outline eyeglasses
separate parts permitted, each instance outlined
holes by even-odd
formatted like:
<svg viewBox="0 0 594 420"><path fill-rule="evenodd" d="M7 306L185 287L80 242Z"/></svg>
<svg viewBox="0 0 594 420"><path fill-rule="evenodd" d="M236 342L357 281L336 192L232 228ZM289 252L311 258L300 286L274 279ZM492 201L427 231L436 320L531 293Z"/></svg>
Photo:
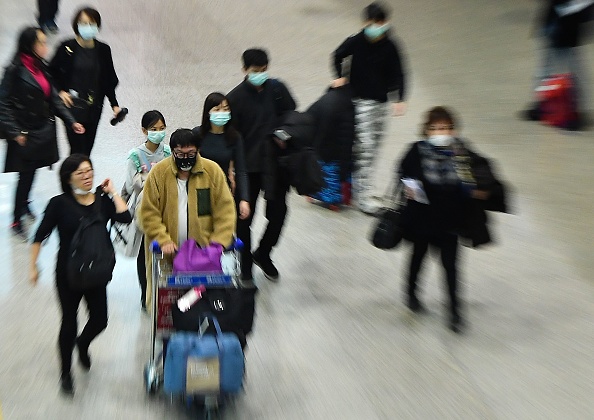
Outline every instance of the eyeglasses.
<svg viewBox="0 0 594 420"><path fill-rule="evenodd" d="M192 159L196 157L197 156L197 152L182 153L182 152L173 150L173 154L176 158L183 159L188 158Z"/></svg>
<svg viewBox="0 0 594 420"><path fill-rule="evenodd" d="M440 125L438 126L430 125L428 128L429 131L438 131L449 130L453 130L455 126L451 125Z"/></svg>
<svg viewBox="0 0 594 420"><path fill-rule="evenodd" d="M90 169L77 171L76 171L72 174L77 177L84 177L87 175L92 174L94 170L91 167Z"/></svg>

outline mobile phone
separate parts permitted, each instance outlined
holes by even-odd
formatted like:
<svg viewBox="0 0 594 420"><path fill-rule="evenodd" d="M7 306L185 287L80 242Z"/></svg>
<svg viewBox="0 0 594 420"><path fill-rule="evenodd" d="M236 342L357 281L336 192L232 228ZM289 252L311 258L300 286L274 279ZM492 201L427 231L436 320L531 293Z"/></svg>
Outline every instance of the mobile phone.
<svg viewBox="0 0 594 420"><path fill-rule="evenodd" d="M291 136L285 131L281 129L278 129L273 132L273 133L275 137L282 141L287 141L291 139Z"/></svg>

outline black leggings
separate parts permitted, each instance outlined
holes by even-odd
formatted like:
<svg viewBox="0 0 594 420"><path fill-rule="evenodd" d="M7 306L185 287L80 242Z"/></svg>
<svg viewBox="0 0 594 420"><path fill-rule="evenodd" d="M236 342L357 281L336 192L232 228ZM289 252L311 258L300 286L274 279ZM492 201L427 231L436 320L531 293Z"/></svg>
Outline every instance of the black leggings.
<svg viewBox="0 0 594 420"><path fill-rule="evenodd" d="M19 177L16 190L13 217L14 215L14 222L19 222L22 216L24 216L28 209L28 202L29 196L36 173L36 169L19 172Z"/></svg>
<svg viewBox="0 0 594 420"><path fill-rule="evenodd" d="M70 126L66 125L66 131L68 140L70 147L70 155L77 153L90 157L94 144L101 114L101 110L92 110L91 113L90 121L86 122L81 122L85 129L85 134L76 134Z"/></svg>
<svg viewBox="0 0 594 420"><path fill-rule="evenodd" d="M72 354L76 341L78 341L78 346L82 351L86 351L93 339L101 333L107 327L108 319L107 300L106 287L104 286L83 291L72 290L63 276L57 283L57 288L62 314L62 319L58 343L60 352L62 373L66 374L70 372L72 361ZM84 297L87 306L89 318L80 335L77 338L78 330L77 315L80 302Z"/></svg>
<svg viewBox="0 0 594 420"><path fill-rule="evenodd" d="M58 11L58 0L37 0L38 8L38 22L40 26L50 23L54 21Z"/></svg>
<svg viewBox="0 0 594 420"><path fill-rule="evenodd" d="M447 287L450 300L450 308L453 315L458 315L459 307L459 301L457 293L458 286L457 273L458 238L456 234L444 233L430 237L417 238L413 243L413 252L410 260L407 290L409 297L416 297L416 292L418 275L421 268L424 257L430 244L440 249L441 259L442 265L445 270Z"/></svg>

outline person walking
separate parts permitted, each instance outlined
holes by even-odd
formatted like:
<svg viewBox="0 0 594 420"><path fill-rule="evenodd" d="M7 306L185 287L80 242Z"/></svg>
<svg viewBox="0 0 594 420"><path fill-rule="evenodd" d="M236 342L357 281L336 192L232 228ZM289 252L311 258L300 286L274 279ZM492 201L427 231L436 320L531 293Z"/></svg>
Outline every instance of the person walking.
<svg viewBox="0 0 594 420"><path fill-rule="evenodd" d="M13 215L12 232L26 239L27 235L21 220L25 216L36 218L29 206L29 197L36 173L38 168L50 166L59 160L59 154L56 134L55 119L56 115L65 121L70 130L81 135L85 133L85 128L81 125L62 103L43 63L48 51L46 36L40 28L26 27L19 35L16 53L5 71L0 87L0 129L7 141L5 172L19 172L18 181L15 194Z"/></svg>
<svg viewBox="0 0 594 420"><path fill-rule="evenodd" d="M379 2L373 2L364 9L364 27L360 32L346 39L333 53L334 70L338 78L331 83L334 88L350 83L352 90L355 109L356 137L353 151L354 161L354 171L352 175L352 185L353 199L360 210L367 214L375 214L379 208L379 203L372 198L374 166L384 133L388 110L386 104L388 100L392 103L393 114L397 116L404 115L406 108L405 96L406 92L405 76L402 57L398 44L390 32L391 27L386 9ZM350 56L350 68L348 76L343 74L344 61Z"/></svg>

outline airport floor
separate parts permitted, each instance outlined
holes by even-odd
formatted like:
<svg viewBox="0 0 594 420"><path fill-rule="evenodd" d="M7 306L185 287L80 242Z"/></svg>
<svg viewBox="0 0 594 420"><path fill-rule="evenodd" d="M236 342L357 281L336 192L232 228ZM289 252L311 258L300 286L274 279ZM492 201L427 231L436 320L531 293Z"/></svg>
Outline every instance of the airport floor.
<svg viewBox="0 0 594 420"><path fill-rule="evenodd" d="M594 260L592 256L594 229L594 131L567 132L517 118L516 113L532 100L532 75L539 58L538 40L533 37L534 19L540 2L533 0L391 0L393 28L405 53L409 93L407 114L390 118L374 182L378 195L386 191L395 162L417 135L423 113L436 104L455 108L462 123L461 133L476 149L494 160L499 174L510 187L512 214L492 214L490 225L497 242L480 250L462 248L459 262L466 329L461 336L447 330L443 273L436 258L427 258L422 276L422 298L430 313L414 317L403 304L403 283L410 249L405 243L392 252L375 249L367 239L375 220L349 207L336 212L308 203L292 192L287 224L273 258L282 276L277 285L269 282L255 269L259 289L256 324L246 354L247 374L245 391L222 411L224 419L594 419ZM248 47L261 46L270 51L270 74L287 82L302 110L319 97L331 81L330 53L344 38L360 29L360 13L366 1L344 0L131 0L95 2L104 22L99 38L111 45L120 83L117 92L120 103L131 111L124 123L111 127L106 106L92 157L97 182L110 176L120 187L128 150L143 141L139 120L145 111L158 108L166 116L168 130L199 125L204 96L213 91L227 92L242 80L240 55ZM55 234L41 252L42 279L35 288L28 283L29 246L9 232L15 183L15 174L0 174L0 247L3 251L0 279L0 416L7 420L198 419L201 413L163 395L146 396L142 370L150 355L150 317L141 312L134 260L119 258L109 289L109 327L90 347L93 366L87 374L76 363L73 369L76 392L71 400L60 395L57 344L60 316L54 285ZM18 30L34 22L35 0L0 0L0 60L5 66L14 52ZM31 196L33 212L41 215L49 199L60 192L56 168L39 170ZM49 38L52 45L71 35L70 22L78 1L61 0L58 20L60 33ZM594 74L593 44L580 48L589 72L588 89ZM59 134L62 158L69 152L62 127ZM260 232L264 221L260 204L253 231ZM82 324L86 310L82 304L78 315ZM1 142L0 161L6 153Z"/></svg>

